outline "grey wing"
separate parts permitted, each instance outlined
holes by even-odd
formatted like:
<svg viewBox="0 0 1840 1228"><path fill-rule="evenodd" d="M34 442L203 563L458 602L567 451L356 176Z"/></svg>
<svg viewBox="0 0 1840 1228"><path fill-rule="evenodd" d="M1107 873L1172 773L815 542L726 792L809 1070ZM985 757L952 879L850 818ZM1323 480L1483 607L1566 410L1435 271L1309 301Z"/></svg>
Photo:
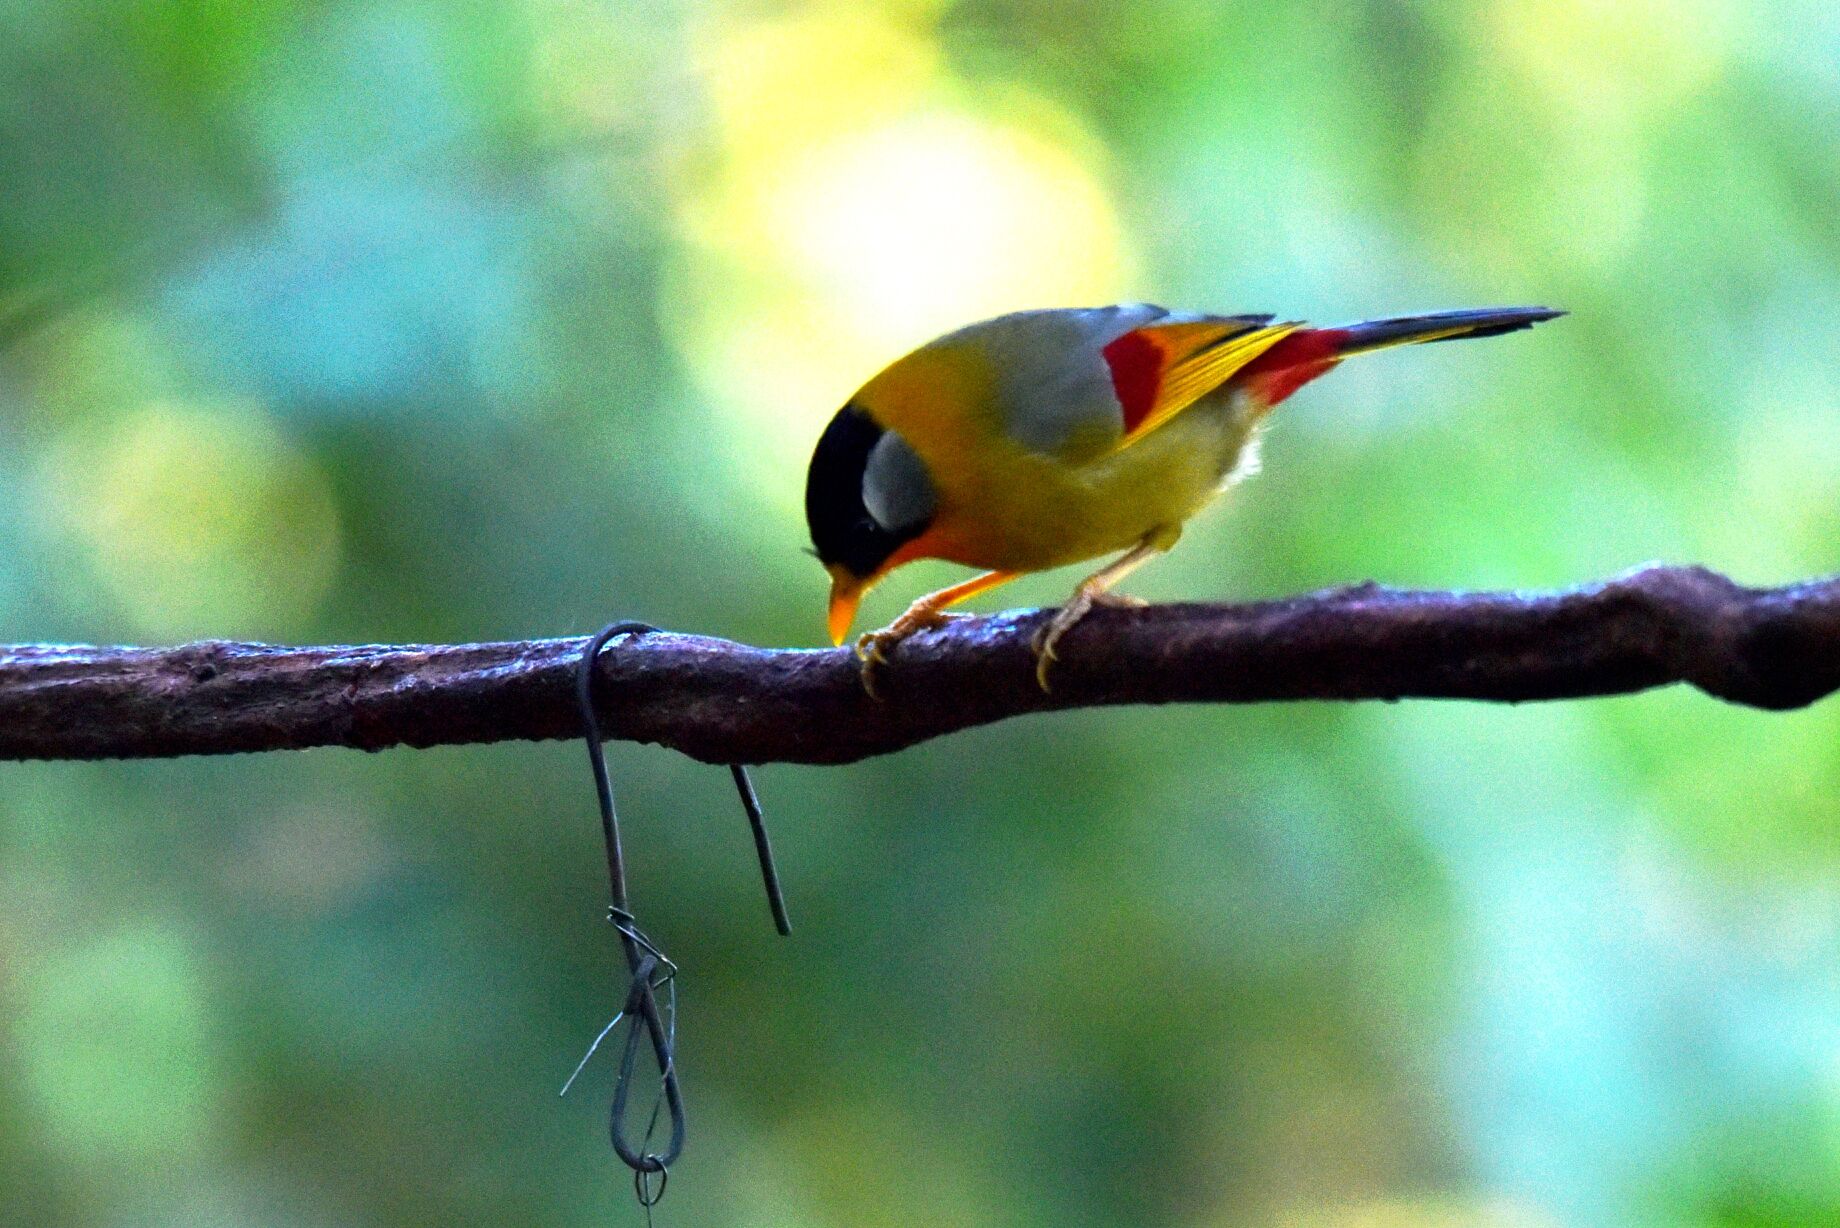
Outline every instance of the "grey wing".
<svg viewBox="0 0 1840 1228"><path fill-rule="evenodd" d="M1152 304L1134 303L1102 307L1022 312L973 325L983 333L977 341L996 359L999 372L998 409L1008 434L1023 447L1046 454L1063 455L1071 446L1106 447L1123 437L1123 411L1114 392L1103 352L1105 346L1126 332L1172 316L1168 310Z"/></svg>
<svg viewBox="0 0 1840 1228"><path fill-rule="evenodd" d="M1196 313L1177 313L1147 302L1102 307L1021 312L985 321L941 339L941 344L973 339L995 362L999 375L997 408L1008 434L1024 448L1059 457L1101 453L1118 444L1124 436L1124 413L1115 390L1104 348L1121 336L1148 325L1208 319L1235 320L1255 328L1271 321L1271 315L1221 317Z"/></svg>

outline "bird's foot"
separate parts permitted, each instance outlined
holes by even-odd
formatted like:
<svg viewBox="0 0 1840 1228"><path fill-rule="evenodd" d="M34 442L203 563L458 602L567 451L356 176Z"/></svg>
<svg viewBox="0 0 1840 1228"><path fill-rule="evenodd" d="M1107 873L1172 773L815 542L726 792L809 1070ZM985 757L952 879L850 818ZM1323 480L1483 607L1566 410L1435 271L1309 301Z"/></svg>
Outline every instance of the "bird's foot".
<svg viewBox="0 0 1840 1228"><path fill-rule="evenodd" d="M1036 635L1032 645L1036 661L1036 675L1038 683L1044 693L1050 692L1049 675L1051 664L1059 659L1056 646L1061 637L1097 606L1120 608L1141 608L1149 604L1146 600L1133 596L1083 587L1076 590L1072 597Z"/></svg>
<svg viewBox="0 0 1840 1228"><path fill-rule="evenodd" d="M934 608L916 607L908 610L886 627L860 635L855 644L855 652L861 664L860 677L865 690L871 698L880 699L876 681L879 669L888 663L888 653L902 642L918 632L937 628L964 616Z"/></svg>

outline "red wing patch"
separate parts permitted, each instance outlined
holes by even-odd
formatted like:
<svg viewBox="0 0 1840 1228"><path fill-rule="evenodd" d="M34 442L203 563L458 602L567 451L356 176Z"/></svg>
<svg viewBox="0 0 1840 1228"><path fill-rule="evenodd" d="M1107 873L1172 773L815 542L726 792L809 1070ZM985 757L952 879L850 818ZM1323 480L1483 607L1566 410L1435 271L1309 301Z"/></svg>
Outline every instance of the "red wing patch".
<svg viewBox="0 0 1840 1228"><path fill-rule="evenodd" d="M1102 349L1122 415L1122 446L1128 445L1205 396L1297 328L1295 324L1266 325L1243 318L1210 318L1142 327L1119 336Z"/></svg>
<svg viewBox="0 0 1840 1228"><path fill-rule="evenodd" d="M1102 353L1110 371L1114 392L1122 408L1124 434L1130 437L1156 406L1168 355L1152 336L1144 330L1133 330L1115 339L1104 347Z"/></svg>

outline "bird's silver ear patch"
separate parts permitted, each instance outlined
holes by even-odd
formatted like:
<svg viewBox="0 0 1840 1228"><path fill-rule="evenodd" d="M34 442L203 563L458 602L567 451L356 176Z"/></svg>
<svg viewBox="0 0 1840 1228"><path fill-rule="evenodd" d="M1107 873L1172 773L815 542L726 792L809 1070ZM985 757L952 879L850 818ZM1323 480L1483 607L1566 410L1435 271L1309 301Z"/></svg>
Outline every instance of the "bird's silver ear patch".
<svg viewBox="0 0 1840 1228"><path fill-rule="evenodd" d="M898 432L891 430L885 432L870 451L863 473L862 496L864 507L877 524L887 531L897 533L922 526L931 519L936 509L936 494L925 463Z"/></svg>

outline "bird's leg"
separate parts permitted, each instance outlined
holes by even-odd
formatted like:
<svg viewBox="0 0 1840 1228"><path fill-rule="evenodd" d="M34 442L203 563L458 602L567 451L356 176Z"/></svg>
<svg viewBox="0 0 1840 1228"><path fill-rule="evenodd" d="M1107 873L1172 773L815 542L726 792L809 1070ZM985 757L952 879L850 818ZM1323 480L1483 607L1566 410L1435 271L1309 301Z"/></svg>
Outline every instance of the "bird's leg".
<svg viewBox="0 0 1840 1228"><path fill-rule="evenodd" d="M1071 597L1037 635L1034 644L1037 680L1044 693L1050 690L1048 675L1052 662L1058 659L1055 647L1059 639L1096 605L1139 606L1147 604L1141 599L1111 592L1113 587L1150 559L1168 550L1180 536L1180 526L1156 530L1148 535L1138 545L1079 584Z"/></svg>
<svg viewBox="0 0 1840 1228"><path fill-rule="evenodd" d="M861 676L864 687L871 697L879 698L875 683L875 673L878 667L887 663L887 652L917 632L937 627L956 616L946 612L948 607L1014 579L1021 573L1011 571L990 571L950 587L926 595L913 602L906 611L886 627L859 636L854 649L861 662Z"/></svg>

